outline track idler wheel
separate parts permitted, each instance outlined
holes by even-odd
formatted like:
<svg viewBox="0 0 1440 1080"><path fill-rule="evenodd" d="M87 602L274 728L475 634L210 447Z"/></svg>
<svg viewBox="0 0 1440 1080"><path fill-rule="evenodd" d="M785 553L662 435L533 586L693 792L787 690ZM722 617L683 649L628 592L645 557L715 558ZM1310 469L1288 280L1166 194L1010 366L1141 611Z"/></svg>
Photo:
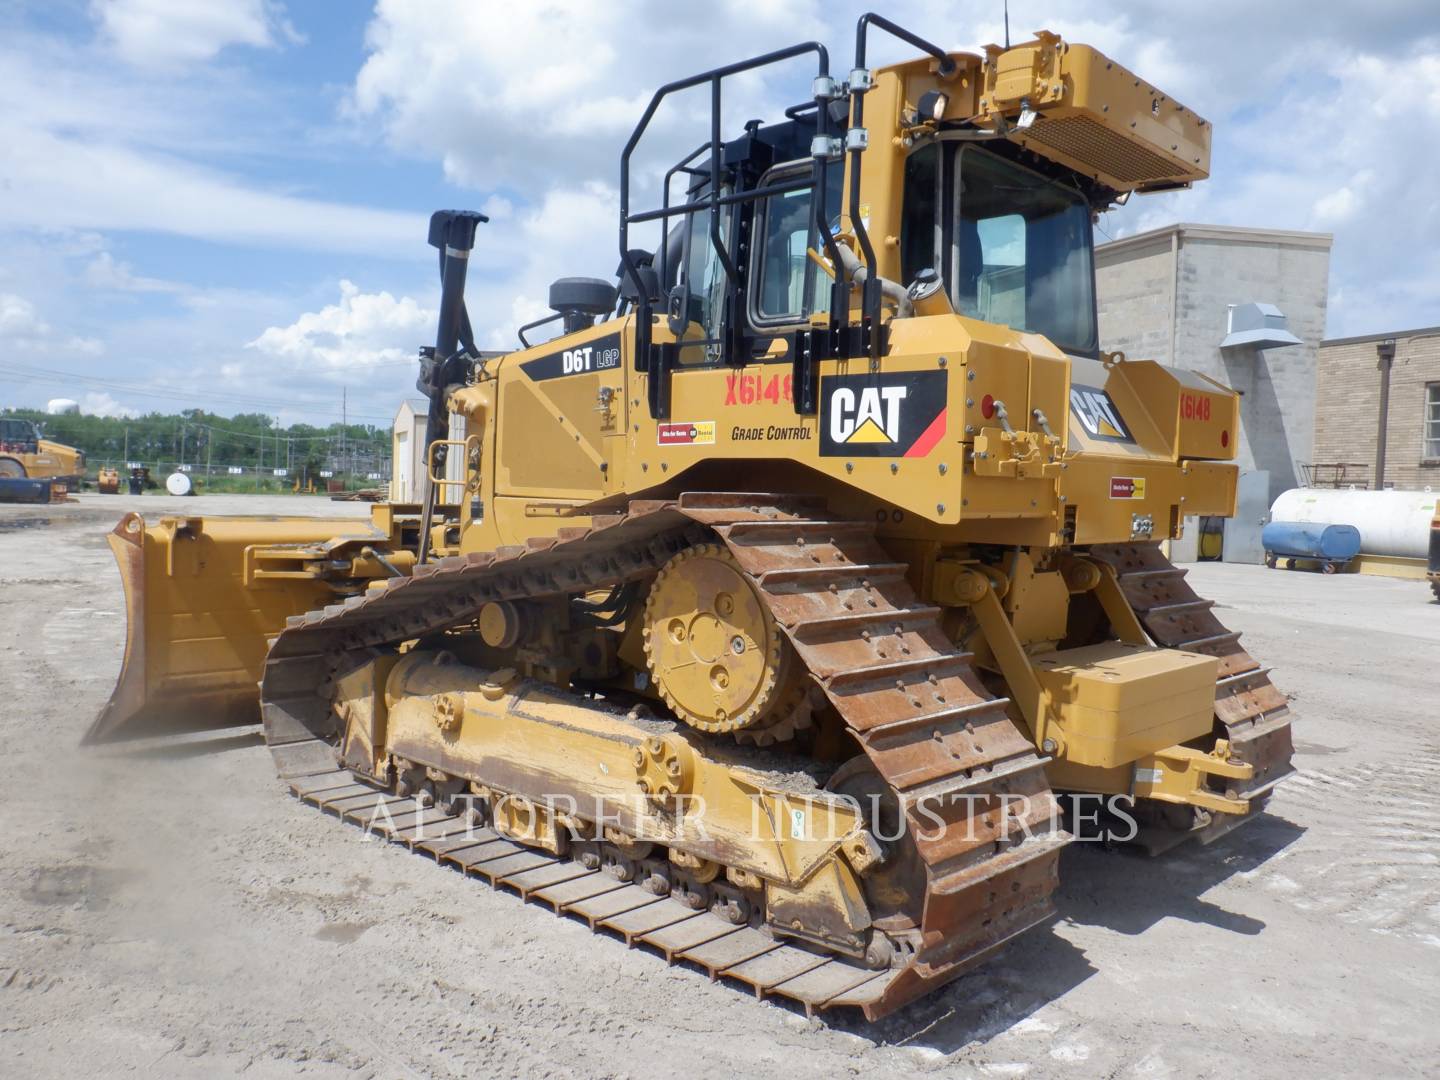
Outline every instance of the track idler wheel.
<svg viewBox="0 0 1440 1080"><path fill-rule="evenodd" d="M697 730L712 734L754 732L746 741L765 743L790 737L810 722L809 700L801 664L758 591L729 552L720 544L706 543L681 551L666 564L652 584L644 611L643 638L649 672L658 692L678 719Z"/></svg>
<svg viewBox="0 0 1440 1080"><path fill-rule="evenodd" d="M896 792L883 780L867 756L851 758L832 775L826 786L829 791L854 799L867 826L885 847L884 861L868 870L862 878L862 886L872 919L877 926L898 930L919 926L927 883L927 872L908 823L904 818Z"/></svg>

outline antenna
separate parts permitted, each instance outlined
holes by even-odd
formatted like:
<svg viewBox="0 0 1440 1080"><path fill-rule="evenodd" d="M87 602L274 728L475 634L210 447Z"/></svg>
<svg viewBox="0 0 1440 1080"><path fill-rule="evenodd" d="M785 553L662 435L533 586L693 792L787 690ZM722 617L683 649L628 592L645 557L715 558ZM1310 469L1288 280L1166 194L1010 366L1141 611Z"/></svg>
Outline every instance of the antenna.
<svg viewBox="0 0 1440 1080"><path fill-rule="evenodd" d="M1004 14L1004 24L1005 46L1006 50L1010 48L1010 35L1008 13L1008 0L1003 0Z"/></svg>

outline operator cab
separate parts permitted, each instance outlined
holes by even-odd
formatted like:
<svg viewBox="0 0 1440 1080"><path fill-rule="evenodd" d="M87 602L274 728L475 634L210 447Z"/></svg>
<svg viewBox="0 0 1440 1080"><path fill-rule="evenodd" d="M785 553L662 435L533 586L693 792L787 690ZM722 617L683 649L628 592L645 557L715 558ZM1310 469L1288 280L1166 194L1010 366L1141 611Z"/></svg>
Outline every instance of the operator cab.
<svg viewBox="0 0 1440 1080"><path fill-rule="evenodd" d="M0 422L0 447L12 452L25 453L33 453L37 451L40 438L39 429L33 421L17 418L2 418Z"/></svg>
<svg viewBox="0 0 1440 1080"><path fill-rule="evenodd" d="M903 286L927 268L939 273L957 314L1042 335L1073 356L1098 356L1091 196L1081 189L1076 174L998 139L988 146L959 132L945 133L913 150L906 160L900 237ZM812 253L823 249L813 221L810 185L721 210L720 227L728 249L751 252L742 284L744 329L751 356L763 354L774 336L792 331L831 309L831 279ZM722 362L727 278L711 239L709 215L698 211L670 230L660 264L661 279L670 296L683 296L687 322L704 332L677 356L680 367ZM810 179L812 164L806 153L815 128L802 117L778 125L748 127L745 137L725 146L722 194ZM838 231L844 192L842 167L829 169L825 204L831 232ZM704 206L710 194L709 162L694 170L701 176L686 192L689 205Z"/></svg>
<svg viewBox="0 0 1440 1080"><path fill-rule="evenodd" d="M660 302L636 302L635 369L646 375L651 418L669 419L671 368L790 360L796 414L818 413L820 366L827 361L866 358L875 370L889 350L896 319L950 309L961 317L1042 336L1073 357L1099 358L1094 270L1093 216L1135 192L1176 190L1208 174L1209 126L1204 120L1087 46L1072 46L1046 31L1018 47L987 47L984 56L950 53L869 13L858 22L855 66L844 84L831 75L825 47L812 41L667 84L656 93L621 156L621 263L634 273L627 251L630 226L663 221L669 232L657 255ZM666 96L702 86L711 89L710 137L665 174L660 207L633 209L630 204L631 158ZM749 122L738 139L723 140L722 83L741 73L807 56L814 58L813 101L787 110L782 123ZM865 64L866 36L881 29L923 51L924 58L872 72ZM881 112L865 119L867 96Z"/></svg>
<svg viewBox="0 0 1440 1080"><path fill-rule="evenodd" d="M750 357L764 353L775 336L808 325L812 315L829 312L831 279L808 253L823 246L813 221L810 144L815 132L812 109L791 108L784 122L766 126L752 120L742 137L723 146L721 196L774 186L790 189L760 199L723 206L718 224L726 250L750 252L741 262L743 307L735 313ZM677 358L680 366L722 363L728 282L722 258L712 241L710 216L703 211L692 213L668 232L658 271L673 305L679 304L686 322L695 328ZM690 175L683 202L692 207L707 206L711 190L709 160L690 166L683 162L671 171ZM827 173L827 215L832 231L838 229L844 171L838 164Z"/></svg>

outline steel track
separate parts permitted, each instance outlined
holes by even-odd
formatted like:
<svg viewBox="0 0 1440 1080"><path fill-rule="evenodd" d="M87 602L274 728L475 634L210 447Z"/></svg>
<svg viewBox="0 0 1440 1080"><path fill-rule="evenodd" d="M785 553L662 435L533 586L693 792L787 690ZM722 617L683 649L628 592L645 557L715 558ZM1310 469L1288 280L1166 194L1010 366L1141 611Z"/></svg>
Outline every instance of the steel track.
<svg viewBox="0 0 1440 1080"><path fill-rule="evenodd" d="M816 502L779 496L700 493L673 501L631 502L626 513L592 520L592 525L488 553L442 559L364 596L292 619L271 648L260 690L265 731L280 776L299 799L368 825L381 804L403 817L372 826L391 839L587 922L721 977L801 1003L807 1011L853 1005L874 1020L986 960L1016 935L1050 918L1062 832L1040 758L1007 717L1004 700L991 697L940 626L940 609L919 604L900 564L888 560L869 523L827 519ZM414 803L359 784L337 767L334 745L339 732L331 707L335 675L382 648L469 622L486 602L573 594L646 578L684 547L720 537L755 583L804 662L902 808L914 831L926 886L913 926L889 927L917 943L898 966L878 972L853 960L771 935L769 929L735 924L492 834L450 836L417 835Z"/></svg>
<svg viewBox="0 0 1440 1080"><path fill-rule="evenodd" d="M1291 718L1285 696L1269 680L1269 669L1261 666L1240 643L1240 633L1227 629L1213 613L1214 602L1200 598L1186 581L1186 569L1174 566L1155 543L1093 546L1089 555L1113 567L1126 597L1147 633L1160 645L1215 656L1219 661L1215 707L1216 728L1230 741L1231 755L1254 765L1254 778L1235 787L1235 796L1250 799L1250 813L1243 815L1218 814L1191 830L1176 830L1170 837L1153 836L1147 846L1158 851L1191 837L1207 844L1261 813L1274 787L1293 772Z"/></svg>

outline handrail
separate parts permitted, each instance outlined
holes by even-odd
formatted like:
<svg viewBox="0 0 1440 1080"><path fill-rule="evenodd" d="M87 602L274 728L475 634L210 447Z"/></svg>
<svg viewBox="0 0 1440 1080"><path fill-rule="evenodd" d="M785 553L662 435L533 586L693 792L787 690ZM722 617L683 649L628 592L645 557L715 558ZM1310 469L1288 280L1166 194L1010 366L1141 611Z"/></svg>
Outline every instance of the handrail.
<svg viewBox="0 0 1440 1080"><path fill-rule="evenodd" d="M726 194L721 194L723 144L721 128L722 83L725 78L811 53L817 57L817 76L812 84L816 130L811 149L812 226L837 271L842 265L835 237L829 227L826 204L830 156L849 154L850 180L847 212L863 261L869 269L861 294L861 318L871 362L877 364L883 340L881 317L882 290L874 246L861 215L860 166L867 139L864 127L864 95L873 86L870 72L865 68L869 30L880 29L937 59L939 76L949 79L959 70L956 61L935 44L871 11L859 17L856 25L855 60L848 84L839 87L830 77L828 50L817 41L804 42L667 83L655 92L622 151L620 165L620 253L623 274L638 277L638 268L630 257L629 225L709 212L709 238L726 278L728 308L734 318L733 294L741 275L721 229L721 208L805 188L805 183L774 185ZM666 172L660 209L632 212L630 202L630 163L635 150L665 97L709 83L711 110L709 140ZM649 395L652 417L663 420L669 416L667 375L671 360L666 349L657 350L651 371L652 300L642 295L636 305L636 366L650 373ZM690 163L709 150L709 191L706 198L671 207L670 184L676 172L705 175ZM849 321L850 285L837 273L829 312L829 349L848 336L843 333ZM851 125L842 141L830 138L830 102L849 96ZM662 235L661 280L668 280L668 238ZM786 110L787 119L797 120L811 110L808 104ZM804 360L813 374L813 355L808 345Z"/></svg>
<svg viewBox="0 0 1440 1080"><path fill-rule="evenodd" d="M655 92L622 151L620 165L620 216L619 245L623 272L635 278L639 269L631 258L628 231L631 224L683 215L687 217L706 209L710 215L710 237L727 279L727 290L733 290L740 273L721 235L720 207L764 197L770 192L745 191L739 199L720 194L723 143L721 137L722 82L727 77L809 54L817 56L817 85L829 83L829 56L824 44L810 40L665 84ZM632 214L630 206L630 162L637 145L649 127L661 102L672 94L708 83L711 88L710 140L667 173L661 212L647 211ZM698 157L707 148L710 153L710 191L705 201L671 209L669 203L669 181L677 169ZM637 304L637 365L648 365L651 338L652 308L650 297L641 295ZM668 415L668 401L661 385L668 374L663 361L650 374L651 412L658 419ZM816 126L827 134L827 114L821 107ZM825 174L823 159L816 159L815 176L823 183ZM664 255L661 269L667 269Z"/></svg>
<svg viewBox="0 0 1440 1080"><path fill-rule="evenodd" d="M874 247L862 219L859 181L861 156L865 148L864 123L864 94L870 88L866 68L867 38L872 25L940 60L939 73L944 79L953 76L959 68L956 62L937 46L875 13L867 12L857 20L854 68L851 74L851 132L859 134L852 139L848 132L846 141L851 157L851 178L848 213L866 265L869 269L862 291L862 319L868 319L875 330L869 344L871 361L878 361L880 337L878 332L882 294ZM856 75L865 72L865 83L857 88Z"/></svg>

